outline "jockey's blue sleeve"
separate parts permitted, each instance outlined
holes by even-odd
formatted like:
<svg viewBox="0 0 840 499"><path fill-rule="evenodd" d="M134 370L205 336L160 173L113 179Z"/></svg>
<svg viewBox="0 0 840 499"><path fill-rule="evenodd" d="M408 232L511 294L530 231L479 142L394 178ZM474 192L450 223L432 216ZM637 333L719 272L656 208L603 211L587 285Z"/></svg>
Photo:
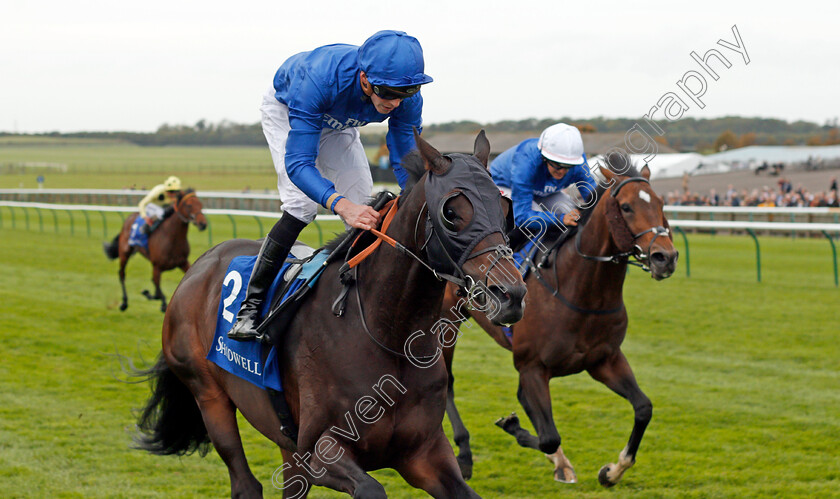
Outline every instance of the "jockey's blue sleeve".
<svg viewBox="0 0 840 499"><path fill-rule="evenodd" d="M389 119L389 128L386 138L386 143L389 151L390 161L399 185L403 190L408 179L408 175L402 167L401 160L412 150L416 148L413 132L414 127L422 134L422 120L421 116L423 101L419 93L416 97L402 101L400 106L392 113Z"/></svg>
<svg viewBox="0 0 840 499"><path fill-rule="evenodd" d="M544 186L540 180L539 169L542 165L541 161L535 165L532 156L518 150L512 159L511 170L511 196L513 203L515 225L526 228L534 234L539 233L543 224L558 224L558 220L553 213L534 210L532 204L534 197L534 190L541 190ZM542 185L534 185L538 183Z"/></svg>
<svg viewBox="0 0 840 499"><path fill-rule="evenodd" d="M290 180L311 199L328 208L326 203L330 196L336 192L334 184L323 177L315 166L324 116L323 110L330 104L317 84L304 71L294 75L296 92L290 94L290 103L288 101L290 130L286 143L285 166Z"/></svg>

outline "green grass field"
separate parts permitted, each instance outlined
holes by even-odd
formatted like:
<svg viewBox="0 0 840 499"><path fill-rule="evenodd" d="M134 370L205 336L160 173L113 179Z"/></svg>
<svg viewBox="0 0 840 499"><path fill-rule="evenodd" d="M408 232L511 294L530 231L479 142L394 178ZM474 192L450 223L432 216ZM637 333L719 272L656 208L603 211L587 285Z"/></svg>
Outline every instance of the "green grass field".
<svg viewBox="0 0 840 499"><path fill-rule="evenodd" d="M571 486L553 482L549 463L540 453L522 448L491 423L514 410L523 413L516 400L516 376L509 355L475 326L465 328L456 357L456 388L461 412L472 435L476 471L470 485L484 497L839 497L840 475L837 450L840 439L840 356L838 329L840 290L834 287L828 242L817 239L762 238L763 283L756 283L753 242L747 237L690 235L692 276L686 279L684 266L669 280L658 282L632 268L625 289L631 323L624 348L641 385L654 404L654 417L641 446L637 462L617 487L606 491L597 482L598 468L615 459L629 437L633 415L628 403L585 375L552 380L554 410L567 455L575 466L580 483ZM135 409L150 395L146 384L127 384L121 355L141 365L154 359L160 347L161 314L156 302L147 302L139 293L150 286L150 265L139 256L128 264L129 310L117 311L120 294L116 263L105 260L100 242L116 233L120 216L109 214L105 231L98 216L90 218L91 236L77 214L72 233L68 214L44 215L43 233L33 212L27 230L20 209L13 229L8 209L1 208L0 259L3 263L0 291L0 491L3 497L219 497L229 494L227 471L218 456L173 458L152 456L130 448ZM281 497L269 480L281 463L280 451L241 420L247 456L268 497ZM423 497L388 470L373 472L393 498ZM227 217L210 217L213 243L233 236ZM190 230L193 260L209 247L208 233ZM253 219L238 225L239 237L261 237ZM181 276L180 270L164 274L163 292L171 294ZM315 489L310 497L344 497L323 489ZM318 243L318 232L311 227L306 234L309 243ZM322 227L326 238L337 227Z"/></svg>
<svg viewBox="0 0 840 499"><path fill-rule="evenodd" d="M146 147L115 141L34 137L0 137L0 188L36 188L38 175L44 176L44 188L96 188L119 189L134 187L138 189L149 189L170 175L178 175L184 183L198 190L242 191L247 188L258 193L266 189L275 193L277 180L268 147L194 147L182 146ZM370 147L366 150L371 159L378 148Z"/></svg>

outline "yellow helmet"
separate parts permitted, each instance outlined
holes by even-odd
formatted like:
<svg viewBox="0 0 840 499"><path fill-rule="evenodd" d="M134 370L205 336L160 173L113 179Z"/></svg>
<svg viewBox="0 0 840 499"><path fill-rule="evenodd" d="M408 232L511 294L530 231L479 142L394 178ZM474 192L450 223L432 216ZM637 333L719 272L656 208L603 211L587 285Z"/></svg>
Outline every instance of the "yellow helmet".
<svg viewBox="0 0 840 499"><path fill-rule="evenodd" d="M179 178L175 176L171 176L165 180L164 184L165 190L170 191L181 191L181 182Z"/></svg>

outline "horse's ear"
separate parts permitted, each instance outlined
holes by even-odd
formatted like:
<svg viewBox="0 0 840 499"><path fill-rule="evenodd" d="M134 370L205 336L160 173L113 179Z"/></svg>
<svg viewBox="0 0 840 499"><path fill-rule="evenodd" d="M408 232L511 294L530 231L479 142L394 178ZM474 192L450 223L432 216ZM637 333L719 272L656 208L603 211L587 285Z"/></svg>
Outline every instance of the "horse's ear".
<svg viewBox="0 0 840 499"><path fill-rule="evenodd" d="M451 163L451 160L445 157L437 150L421 137L416 128L414 128L414 138L424 162L425 168L434 174L441 175L447 171Z"/></svg>
<svg viewBox="0 0 840 499"><path fill-rule="evenodd" d="M607 166L603 165L599 165L599 168L601 173L605 178L608 184L609 183L610 183L615 176L614 172L610 169L608 165Z"/></svg>
<svg viewBox="0 0 840 499"><path fill-rule="evenodd" d="M482 129L476 138L474 146L474 151L473 155L487 168L489 160L490 150L490 145L489 141L486 136L485 131Z"/></svg>
<svg viewBox="0 0 840 499"><path fill-rule="evenodd" d="M649 167L647 162L641 170L641 174L646 180L650 180L651 172Z"/></svg>

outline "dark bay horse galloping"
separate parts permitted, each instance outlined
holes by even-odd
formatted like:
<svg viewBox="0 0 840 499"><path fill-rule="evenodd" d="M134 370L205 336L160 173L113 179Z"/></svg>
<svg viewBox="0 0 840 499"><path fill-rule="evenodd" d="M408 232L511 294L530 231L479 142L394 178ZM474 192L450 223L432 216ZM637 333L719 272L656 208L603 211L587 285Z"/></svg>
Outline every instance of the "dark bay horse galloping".
<svg viewBox="0 0 840 499"><path fill-rule="evenodd" d="M646 165L639 174L624 154L608 156L609 169L600 167L610 186L608 190L601 186L596 192L597 204L582 211L581 223L560 248L545 245L545 251L534 259L543 266L535 265L525 279L528 289L524 318L512 328L512 339L480 313L465 311L501 346L513 352L514 365L519 373L518 399L538 433L536 437L521 427L515 414L501 419L496 424L515 437L519 445L543 451L555 466L555 480L576 483L575 471L560 447L561 439L554 423L549 388L549 379L585 371L631 403L635 414L634 426L628 443L615 463L604 466L599 473L599 483L608 487L617 483L625 471L633 465L640 442L652 414L652 404L639 387L628 362L621 350L628 324L622 291L629 257L649 268L653 279L662 280L674 272L678 255L671 240L661 198L654 193L649 184L650 172ZM450 375L447 411L459 450L458 460L465 477L472 474L472 458L468 434L455 405L452 385L454 378ZM449 289L442 310L448 310L458 299ZM454 346L444 350L450 374Z"/></svg>
<svg viewBox="0 0 840 499"><path fill-rule="evenodd" d="M448 378L435 330L446 286L442 274L465 283L499 282L515 271L503 234L504 204L486 169L490 146L482 131L476 140L475 154L444 156L416 135L423 160L415 178L424 177L398 199L397 209L383 237L396 241L396 249L383 243L356 267L344 314L336 317L329 309L344 288L339 279L343 260L330 263L286 329L270 328L268 334L279 353L285 399L299 431L296 442L284 432L268 392L222 369L205 359L213 341L222 283L229 264L235 256L257 254L259 241L231 240L214 247L195 262L174 293L164 319L162 355L150 373L156 387L140 419L141 447L159 454L181 454L207 449L210 441L229 469L232 497L262 497L262 486L248 467L237 425L236 410L240 411L252 426L282 448L284 464L271 480L282 488L284 497L304 497L313 485L324 486L361 498L386 498L384 487L366 472L393 467L409 484L437 497L478 498L462 477L452 449L442 429ZM525 286L520 278L502 288L491 285L483 289L500 304L495 320L508 324L521 318ZM452 269L439 262L454 262Z"/></svg>
<svg viewBox="0 0 840 499"><path fill-rule="evenodd" d="M139 252L149 260L153 266L152 279L155 289L154 295L145 289L142 293L148 300L161 300L161 311L165 312L167 306L166 299L160 287L161 273L178 267L185 273L190 267L189 259L190 247L187 237L189 224L194 223L201 232L207 227L207 221L202 211L202 203L191 188L178 195L173 214L164 220L156 230L148 236L148 249L128 245L132 226L139 214L133 214L126 219L120 232L111 242L104 244L104 250L109 259L119 258L119 278L122 290L122 300L119 310L127 310L128 300L125 284L125 270L128 260L135 252Z"/></svg>

